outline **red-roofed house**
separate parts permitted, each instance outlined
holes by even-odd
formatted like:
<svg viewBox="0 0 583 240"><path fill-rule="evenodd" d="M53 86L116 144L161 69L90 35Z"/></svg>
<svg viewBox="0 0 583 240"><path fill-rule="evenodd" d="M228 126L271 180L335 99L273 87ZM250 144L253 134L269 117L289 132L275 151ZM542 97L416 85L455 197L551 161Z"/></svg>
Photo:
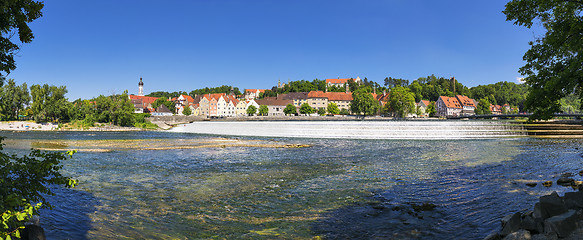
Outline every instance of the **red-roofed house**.
<svg viewBox="0 0 583 240"><path fill-rule="evenodd" d="M436 116L446 117L453 116L458 116L462 113L463 108L458 99L454 97L440 96L436 102Z"/></svg>
<svg viewBox="0 0 583 240"><path fill-rule="evenodd" d="M422 114L420 117L427 117L428 115L427 111L426 113L427 108L431 103L430 101L426 100L420 100L419 103L416 104Z"/></svg>
<svg viewBox="0 0 583 240"><path fill-rule="evenodd" d="M268 89L245 89L245 99L250 100L254 99L259 97L259 94L264 92Z"/></svg>
<svg viewBox="0 0 583 240"><path fill-rule="evenodd" d="M474 113L476 107L475 102L474 100L466 96L461 95L457 95L456 97L463 108L461 114L462 115L475 115L475 111Z"/></svg>
<svg viewBox="0 0 583 240"><path fill-rule="evenodd" d="M129 99L131 100L134 105L135 111L135 113L142 113L155 112L155 110L152 106L152 102L153 103L159 98L155 97L140 96L134 95L128 95Z"/></svg>
<svg viewBox="0 0 583 240"><path fill-rule="evenodd" d="M326 79L326 84L329 86L343 87L345 83L349 82L347 81L353 78L346 78L342 79L338 78L339 79ZM358 76L356 79L352 79L357 83L360 84L361 80Z"/></svg>

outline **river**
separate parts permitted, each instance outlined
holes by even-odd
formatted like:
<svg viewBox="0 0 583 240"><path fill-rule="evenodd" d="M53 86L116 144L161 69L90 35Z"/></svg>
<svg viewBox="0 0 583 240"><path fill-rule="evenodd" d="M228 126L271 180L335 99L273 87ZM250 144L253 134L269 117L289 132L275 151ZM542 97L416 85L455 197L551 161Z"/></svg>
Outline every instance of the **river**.
<svg viewBox="0 0 583 240"><path fill-rule="evenodd" d="M556 191L562 194L573 189L553 185L550 189L539 184L544 181L557 179L559 175L568 172L577 173L582 169L582 139L542 139L523 136L513 126L491 122L390 122L386 123L344 122L232 122L228 123L200 122L176 128L170 132L0 132L7 139L5 150L21 154L51 141L67 147L86 147L93 144L106 151L79 151L72 159L64 161L63 174L80 180L76 189L53 188L58 196L47 198L56 208L42 211L41 222L49 239L223 239L311 239L318 236L328 239L480 239L500 227L500 219L504 216L533 206L540 196ZM285 148L238 146L213 146L190 148L169 148L165 150L146 150L146 146L167 143L214 140L218 136L207 134L212 130L229 140L284 144L306 144L307 148ZM434 204L434 210L418 211L412 206ZM524 184L530 181L539 182L532 189ZM305 129L300 135L294 129Z"/></svg>

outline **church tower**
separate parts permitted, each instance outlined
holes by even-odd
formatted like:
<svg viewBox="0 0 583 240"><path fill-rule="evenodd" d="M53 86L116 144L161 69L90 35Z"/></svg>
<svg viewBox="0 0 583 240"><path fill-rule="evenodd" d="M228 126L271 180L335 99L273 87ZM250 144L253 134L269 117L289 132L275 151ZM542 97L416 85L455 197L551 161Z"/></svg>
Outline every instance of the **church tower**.
<svg viewBox="0 0 583 240"><path fill-rule="evenodd" d="M140 76L140 81L138 85L139 85L139 89L138 96L144 96L143 89L143 82L141 77Z"/></svg>

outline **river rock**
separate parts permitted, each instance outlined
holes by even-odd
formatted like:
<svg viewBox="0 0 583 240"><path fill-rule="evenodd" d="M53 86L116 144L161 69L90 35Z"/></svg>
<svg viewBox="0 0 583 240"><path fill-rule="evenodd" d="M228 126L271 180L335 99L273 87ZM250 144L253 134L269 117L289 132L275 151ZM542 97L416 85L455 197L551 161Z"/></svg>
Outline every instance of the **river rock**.
<svg viewBox="0 0 583 240"><path fill-rule="evenodd" d="M502 238L498 232L494 232L490 234L483 239L484 240L501 240Z"/></svg>
<svg viewBox="0 0 583 240"><path fill-rule="evenodd" d="M568 209L583 209L583 192L579 191L580 192L566 192L563 198L565 205Z"/></svg>
<svg viewBox="0 0 583 240"><path fill-rule="evenodd" d="M503 240L529 240L531 239L531 235L529 231L522 229L521 230L514 232L510 234L503 238Z"/></svg>
<svg viewBox="0 0 583 240"><path fill-rule="evenodd" d="M574 176L574 174L569 172L570 173L565 173L561 175L561 178L569 178Z"/></svg>
<svg viewBox="0 0 583 240"><path fill-rule="evenodd" d="M567 186L573 185L572 184L575 180L571 178L566 177L562 177L558 179L557 182L558 185Z"/></svg>
<svg viewBox="0 0 583 240"><path fill-rule="evenodd" d="M546 181L541 184L546 187L551 187L552 185L552 181Z"/></svg>
<svg viewBox="0 0 583 240"><path fill-rule="evenodd" d="M505 236L511 233L518 231L521 227L521 219L522 213L518 212L509 217L507 216L503 219L502 224L503 222L503 229L501 233L502 236Z"/></svg>
<svg viewBox="0 0 583 240"><path fill-rule="evenodd" d="M535 182L529 182L531 183L527 183L525 184L530 187L534 187L538 184Z"/></svg>
<svg viewBox="0 0 583 240"><path fill-rule="evenodd" d="M549 195L541 196L539 201L540 203L541 218L544 220L550 217L559 215L564 213L567 212L567 208L566 208L562 199L557 193L555 190L554 192Z"/></svg>
<svg viewBox="0 0 583 240"><path fill-rule="evenodd" d="M39 226L30 224L32 225L26 225L24 229L21 232L21 240L46 240L45 234L43 228Z"/></svg>
<svg viewBox="0 0 583 240"><path fill-rule="evenodd" d="M577 210L570 210L560 215L551 217L545 220L544 225L544 233L556 233L559 238L563 238L568 236L571 233L577 228Z"/></svg>
<svg viewBox="0 0 583 240"><path fill-rule="evenodd" d="M582 169L579 173L580 176L583 176L583 171Z"/></svg>
<svg viewBox="0 0 583 240"><path fill-rule="evenodd" d="M538 233L537 229L535 219L533 216L533 211L529 211L521 215L521 229L523 229L531 231L537 231Z"/></svg>

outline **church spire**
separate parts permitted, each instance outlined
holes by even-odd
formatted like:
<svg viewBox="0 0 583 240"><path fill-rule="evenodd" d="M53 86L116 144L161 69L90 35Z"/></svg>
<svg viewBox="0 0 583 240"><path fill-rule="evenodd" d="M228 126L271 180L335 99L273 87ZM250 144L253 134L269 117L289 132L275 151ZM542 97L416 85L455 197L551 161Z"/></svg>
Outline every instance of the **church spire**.
<svg viewBox="0 0 583 240"><path fill-rule="evenodd" d="M143 84L144 86L142 79L142 77L140 77L140 81L138 85L139 85L139 89L138 96L144 96L143 89Z"/></svg>

